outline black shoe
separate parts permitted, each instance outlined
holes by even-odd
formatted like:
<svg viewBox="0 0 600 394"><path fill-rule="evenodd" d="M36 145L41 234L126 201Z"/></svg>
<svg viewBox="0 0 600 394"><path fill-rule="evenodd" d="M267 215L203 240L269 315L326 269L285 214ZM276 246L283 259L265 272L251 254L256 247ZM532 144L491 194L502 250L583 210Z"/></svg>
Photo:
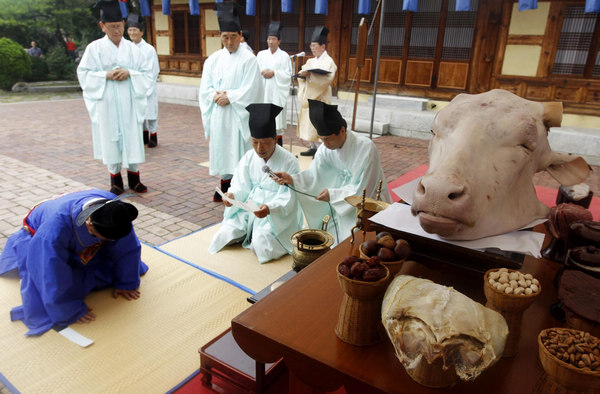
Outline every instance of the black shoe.
<svg viewBox="0 0 600 394"><path fill-rule="evenodd" d="M141 183L140 179L140 175L139 171L137 172L132 172L128 171L127 173L128 179L128 184L130 189L138 193L143 193L147 192L147 187Z"/></svg>
<svg viewBox="0 0 600 394"><path fill-rule="evenodd" d="M223 201L221 196L216 190L213 197L213 202L219 203L223 203L221 202Z"/></svg>
<svg viewBox="0 0 600 394"><path fill-rule="evenodd" d="M143 141L144 145L147 145L149 141L149 131L147 130L143 130Z"/></svg>
<svg viewBox="0 0 600 394"><path fill-rule="evenodd" d="M314 156L317 150L316 148L309 148L308 150L300 153L301 156Z"/></svg>
<svg viewBox="0 0 600 394"><path fill-rule="evenodd" d="M122 177L120 173L116 174L110 174L111 185L110 192L116 195L121 195L124 191L123 181Z"/></svg>
<svg viewBox="0 0 600 394"><path fill-rule="evenodd" d="M151 133L149 137L148 144L147 144L149 148L153 148L157 146L157 133Z"/></svg>

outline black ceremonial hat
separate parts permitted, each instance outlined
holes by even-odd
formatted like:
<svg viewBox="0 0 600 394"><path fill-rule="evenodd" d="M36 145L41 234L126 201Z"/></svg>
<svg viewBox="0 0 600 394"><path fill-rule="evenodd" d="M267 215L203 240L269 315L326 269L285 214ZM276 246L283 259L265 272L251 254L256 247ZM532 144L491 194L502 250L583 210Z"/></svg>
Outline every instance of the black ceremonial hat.
<svg viewBox="0 0 600 394"><path fill-rule="evenodd" d="M314 28L313 35L312 34L311 42L317 42L321 45L326 44L327 42L327 36L329 32L328 28L324 26L318 26Z"/></svg>
<svg viewBox="0 0 600 394"><path fill-rule="evenodd" d="M282 28L281 23L282 22L276 21L271 21L269 24L267 36L276 36L279 40L280 38L280 32Z"/></svg>
<svg viewBox="0 0 600 394"><path fill-rule="evenodd" d="M133 27L142 30L142 23L139 14L135 13L130 13L127 18L127 27Z"/></svg>
<svg viewBox="0 0 600 394"><path fill-rule="evenodd" d="M327 136L338 133L342 126L347 127L347 124L340 113L337 109L337 105L329 105L317 100L309 99L309 117L311 122L317 131L318 135L323 136Z"/></svg>
<svg viewBox="0 0 600 394"><path fill-rule="evenodd" d="M98 7L100 10L100 19L103 23L108 22L118 22L123 21L123 18L119 4L118 0L97 0L95 7Z"/></svg>
<svg viewBox="0 0 600 394"><path fill-rule="evenodd" d="M275 120L278 114L282 111L282 107L268 103L255 103L247 106L246 109L249 113L249 125L251 136L258 139L267 138L276 138L276 122Z"/></svg>
<svg viewBox="0 0 600 394"><path fill-rule="evenodd" d="M239 16L241 8L239 4L229 1L230 2L226 2L216 3L214 8L217 12L217 16L219 25L220 32L241 32L241 26Z"/></svg>
<svg viewBox="0 0 600 394"><path fill-rule="evenodd" d="M104 238L111 240L117 240L129 234L132 228L132 221L136 219L138 215L138 211L132 204L124 202L120 200L111 200L101 205L100 209L95 210L90 216L94 229Z"/></svg>

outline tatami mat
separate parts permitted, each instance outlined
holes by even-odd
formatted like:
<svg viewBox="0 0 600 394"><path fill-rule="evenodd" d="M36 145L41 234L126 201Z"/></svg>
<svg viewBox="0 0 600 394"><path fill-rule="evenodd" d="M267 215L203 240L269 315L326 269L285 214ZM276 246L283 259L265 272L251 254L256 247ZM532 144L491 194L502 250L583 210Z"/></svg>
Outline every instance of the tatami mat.
<svg viewBox="0 0 600 394"><path fill-rule="evenodd" d="M260 264L256 256L251 250L242 248L240 244L227 247L215 254L209 254L208 249L214 235L220 226L218 224L169 242L159 247L161 249L201 268L215 273L255 292L260 291L290 270L292 263L292 257L287 255L277 260Z"/></svg>
<svg viewBox="0 0 600 394"><path fill-rule="evenodd" d="M39 337L25 337L26 328L22 322L9 322L9 308L20 304L19 279L0 277L0 340L0 371L17 390L26 393L105 393L110 392L133 393L166 392L199 368L198 349L230 326L231 319L251 305L246 301L247 293L150 247L144 245L142 255L151 270L142 278L141 299L129 302L122 298L113 299L109 290L93 293L85 301L97 314L97 320L90 324L74 324L72 328L96 342L89 347L81 348L52 330Z"/></svg>

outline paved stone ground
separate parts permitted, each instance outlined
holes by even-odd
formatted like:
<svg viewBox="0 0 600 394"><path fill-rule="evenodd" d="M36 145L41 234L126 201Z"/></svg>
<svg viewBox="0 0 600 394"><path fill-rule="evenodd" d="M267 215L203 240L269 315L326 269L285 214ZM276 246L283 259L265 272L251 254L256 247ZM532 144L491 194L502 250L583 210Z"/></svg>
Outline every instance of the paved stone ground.
<svg viewBox="0 0 600 394"><path fill-rule="evenodd" d="M0 250L4 247L7 237L19 228L24 216L35 203L56 194L89 188L109 189L109 176L105 166L99 161L92 158L90 122L80 93L60 94L45 96L26 94L14 95L2 93L0 97L0 213ZM224 207L211 201L218 178L210 176L206 167L199 164L208 161L208 144L204 137L199 108L161 103L159 107L159 119L158 148L147 149L146 162L140 166L142 182L148 186L149 192L130 199L141 211L135 223L136 232L143 242L153 245L159 245L220 221ZM385 136L374 139L379 150L388 182L427 162L427 141L391 136ZM600 191L600 168L596 167L588 180L596 196ZM556 188L558 184L548 175L543 173L534 177L535 184ZM290 131L284 137L285 147L290 143ZM293 145L302 145L295 137ZM0 392L7 388L0 385Z"/></svg>

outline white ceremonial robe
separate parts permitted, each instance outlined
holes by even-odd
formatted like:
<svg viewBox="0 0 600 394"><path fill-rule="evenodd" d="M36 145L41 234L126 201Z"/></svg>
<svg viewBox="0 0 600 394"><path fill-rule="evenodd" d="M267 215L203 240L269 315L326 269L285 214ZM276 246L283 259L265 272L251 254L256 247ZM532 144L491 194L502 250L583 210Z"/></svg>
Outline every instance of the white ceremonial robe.
<svg viewBox="0 0 600 394"><path fill-rule="evenodd" d="M331 85L337 70L337 66L325 50L319 59L311 58L302 66L301 70L318 69L328 70L331 73L324 75L312 73L305 79L298 78L298 95L300 102L300 112L298 122L298 136L305 141L318 141L318 136L316 130L312 124L309 117L309 108L308 99L318 100L331 105L332 92Z"/></svg>
<svg viewBox="0 0 600 394"><path fill-rule="evenodd" d="M290 174L297 174L300 170L298 162L294 155L277 145L274 153L267 162L256 154L254 150L248 151L241 160L236 169L228 192L233 193L235 199L239 201L253 200L258 206L266 203L271 213L264 218L259 219L252 213L233 206L225 208L224 219L220 228L208 249L210 253L216 253L231 242L243 237L242 247L252 249L261 264L292 252L291 236L302 228L303 219L296 194L287 187L276 183L261 169L266 165L274 172L284 171Z"/></svg>
<svg viewBox="0 0 600 394"><path fill-rule="evenodd" d="M290 58L288 53L278 48L274 54L268 49L258 52L257 59L259 65L260 71L267 70L274 70L274 76L270 78L266 78L262 77L264 92L263 102L274 104L283 108L281 112L276 118L276 129L278 135L282 135L287 128L287 101L289 93L292 69Z"/></svg>
<svg viewBox="0 0 600 394"><path fill-rule="evenodd" d="M204 64L199 92L199 102L205 134L205 138L209 139L209 175L215 175L232 174L242 156L251 148L249 124L249 112L244 108L252 103L262 103L263 89L257 61L255 56L239 46L237 51L232 54L225 48L217 51L208 57ZM226 91L230 104L221 107L213 101L216 91Z"/></svg>
<svg viewBox="0 0 600 394"><path fill-rule="evenodd" d="M141 50L146 62L151 65L151 74L153 82L148 97L148 102L145 117L145 119L152 120L158 119L158 104L157 83L157 79L160 72L158 57L155 48L143 39L135 45Z"/></svg>
<svg viewBox="0 0 600 394"><path fill-rule="evenodd" d="M324 190L328 188L333 215L328 224L328 231L335 236L337 244L348 237L356 222L356 209L344 200L345 197L356 195L361 197L365 188L367 197L376 198L380 179L382 183L380 199L386 202L392 202L387 186L387 182L381 164L379 154L375 145L370 139L348 130L346 140L341 148L333 150L327 148L324 144L320 145L309 168L301 173L292 176L295 190L315 196ZM321 228L323 217L328 214L331 218L332 213L327 202L320 201L302 194L298 194L298 198L309 227L314 229Z"/></svg>
<svg viewBox="0 0 600 394"><path fill-rule="evenodd" d="M145 161L142 127L146 112L148 92L153 81L150 71L150 66L145 62L141 52L135 44L122 38L118 47L106 36L89 44L86 49L77 69L77 73L86 106L91 119L94 158L103 160L103 164L120 164L126 168L131 164L141 163ZM106 80L106 72L117 68L129 69L130 77L123 81Z"/></svg>

